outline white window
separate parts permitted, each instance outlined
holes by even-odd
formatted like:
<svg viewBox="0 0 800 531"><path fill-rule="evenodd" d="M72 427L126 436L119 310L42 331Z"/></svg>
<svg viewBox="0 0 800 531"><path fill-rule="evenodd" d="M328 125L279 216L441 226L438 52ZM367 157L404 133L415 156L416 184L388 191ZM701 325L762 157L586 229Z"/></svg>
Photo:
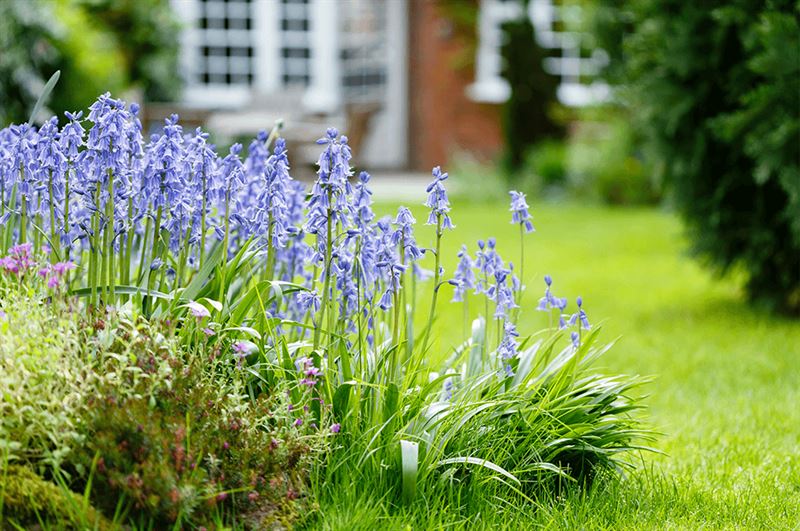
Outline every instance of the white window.
<svg viewBox="0 0 800 531"><path fill-rule="evenodd" d="M311 28L309 0L281 0L280 11L280 31L281 85L288 87L308 87L311 83L311 57L312 53L309 32Z"/></svg>
<svg viewBox="0 0 800 531"><path fill-rule="evenodd" d="M380 101L384 97L387 74L387 0L352 0L345 5L343 21L343 36L341 54L342 69L341 78L344 101L352 103L367 103Z"/></svg>

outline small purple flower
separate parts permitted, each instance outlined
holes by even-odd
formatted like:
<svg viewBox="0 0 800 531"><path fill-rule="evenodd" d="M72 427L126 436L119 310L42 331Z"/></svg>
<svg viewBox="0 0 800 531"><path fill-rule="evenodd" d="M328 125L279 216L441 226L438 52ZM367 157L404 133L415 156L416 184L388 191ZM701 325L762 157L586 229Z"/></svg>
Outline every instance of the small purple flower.
<svg viewBox="0 0 800 531"><path fill-rule="evenodd" d="M194 301L192 301L187 304L187 306L191 314L199 321L210 316L210 312L206 307L199 303Z"/></svg>
<svg viewBox="0 0 800 531"><path fill-rule="evenodd" d="M233 349L234 355L237 359L237 365L241 367L245 358L254 352L258 347L253 343L249 341L238 341L233 344L232 349Z"/></svg>
<svg viewBox="0 0 800 531"><path fill-rule="evenodd" d="M296 301L298 309L304 314L311 309L312 314L316 314L321 309L321 300L318 293L314 290L310 290L306 291L300 291L296 296Z"/></svg>
<svg viewBox="0 0 800 531"><path fill-rule="evenodd" d="M578 349L580 345L580 336L578 332L574 331L571 334L571 338L572 344L575 349Z"/></svg>
<svg viewBox="0 0 800 531"><path fill-rule="evenodd" d="M582 297L579 296L576 301L578 307L578 311L571 316L568 322L568 326L574 326L579 320L581 328L588 330L591 328L586 312L582 308Z"/></svg>
<svg viewBox="0 0 800 531"><path fill-rule="evenodd" d="M469 254L466 245L463 244L458 254L459 261L455 273L454 278L447 282L455 286L454 295L452 301L457 302L463 301L463 296L467 290L475 288L475 275L473 269L474 263Z"/></svg>
<svg viewBox="0 0 800 531"><path fill-rule="evenodd" d="M60 276L62 276L67 273L67 272L76 268L76 264L70 261L66 262L58 262L53 264L52 268L53 272Z"/></svg>
<svg viewBox="0 0 800 531"><path fill-rule="evenodd" d="M554 308L562 310L566 307L567 301L565 298L559 298L554 296L551 291L552 279L549 275L545 275L544 280L546 284L546 288L544 296L538 301L537 311L549 311Z"/></svg>
<svg viewBox="0 0 800 531"><path fill-rule="evenodd" d="M518 344L516 339L519 335L514 324L510 321L505 321L504 326L504 335L499 346L498 347L497 352L504 364L503 366L506 376L513 376L513 371L510 364L510 361L517 356L517 348Z"/></svg>
<svg viewBox="0 0 800 531"><path fill-rule="evenodd" d="M331 425L330 429L332 433L337 434L340 432L341 428L340 424L339 423L335 423Z"/></svg>
<svg viewBox="0 0 800 531"><path fill-rule="evenodd" d="M528 209L529 207L526 201L524 193L516 191L510 191L511 201L510 211L512 212L512 224L518 224L522 225L527 233L535 231L531 221L530 222L531 217Z"/></svg>
<svg viewBox="0 0 800 531"><path fill-rule="evenodd" d="M451 377L445 380L443 387L444 393L444 399L451 402L453 395L454 384Z"/></svg>
<svg viewBox="0 0 800 531"><path fill-rule="evenodd" d="M303 422L303 420L299 418L295 420L293 424L295 427L299 427L302 426Z"/></svg>
<svg viewBox="0 0 800 531"><path fill-rule="evenodd" d="M441 230L455 228L449 217L450 205L446 190L443 183L448 177L448 173L442 173L441 168L438 166L433 168L432 173L434 180L430 183L426 189L428 197L424 205L431 209L426 225L437 225L441 219Z"/></svg>

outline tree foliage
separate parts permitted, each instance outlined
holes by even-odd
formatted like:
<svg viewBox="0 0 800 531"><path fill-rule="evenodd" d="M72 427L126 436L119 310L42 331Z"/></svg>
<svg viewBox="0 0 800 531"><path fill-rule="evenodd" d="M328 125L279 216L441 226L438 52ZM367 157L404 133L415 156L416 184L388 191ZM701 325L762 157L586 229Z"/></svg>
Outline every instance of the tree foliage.
<svg viewBox="0 0 800 531"><path fill-rule="evenodd" d="M49 108L55 113L87 107L99 94L107 91L120 92L131 86L141 88L146 99L163 101L175 98L181 83L177 75L178 28L166 0L26 0L22 1L0 1L0 124L25 121L47 80L57 69L62 72L60 82L49 103Z"/></svg>
<svg viewBox="0 0 800 531"><path fill-rule="evenodd" d="M503 62L502 74L509 84L511 91L508 101L503 106L503 128L506 151L504 162L507 170L512 173L520 169L524 162L526 154L536 142L549 138L561 138L564 133L562 125L555 121L552 115L552 108L557 102L558 78L544 71L543 63L547 52L537 44L533 26L528 16L522 16L516 19L505 22L502 26L504 41L501 51ZM527 13L527 1L521 1L522 13Z"/></svg>
<svg viewBox="0 0 800 531"><path fill-rule="evenodd" d="M622 8L606 6L603 12L608 42L624 41L624 46L613 48L625 67L613 72L626 86L623 90L648 139L650 149L659 164L688 225L695 251L724 272L741 266L747 273L747 291L751 299L777 309L800 313L800 3L793 0L715 2L715 6L672 0L629 0ZM609 14L616 14L617 27L608 25Z"/></svg>

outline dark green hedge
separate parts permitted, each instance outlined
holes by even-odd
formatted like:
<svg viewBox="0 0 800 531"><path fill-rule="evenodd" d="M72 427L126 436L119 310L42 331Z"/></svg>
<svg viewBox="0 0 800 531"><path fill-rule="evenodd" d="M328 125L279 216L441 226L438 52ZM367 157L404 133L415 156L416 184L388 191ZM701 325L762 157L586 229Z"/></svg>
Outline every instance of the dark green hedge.
<svg viewBox="0 0 800 531"><path fill-rule="evenodd" d="M785 311L800 313L800 2L751 0L688 2L681 0L631 0L606 6L605 22L609 13L616 13L623 45L618 51L623 68L614 72L644 130L653 155L664 172L664 176L689 227L695 251L724 271L742 266L748 273L747 292L752 300Z"/></svg>

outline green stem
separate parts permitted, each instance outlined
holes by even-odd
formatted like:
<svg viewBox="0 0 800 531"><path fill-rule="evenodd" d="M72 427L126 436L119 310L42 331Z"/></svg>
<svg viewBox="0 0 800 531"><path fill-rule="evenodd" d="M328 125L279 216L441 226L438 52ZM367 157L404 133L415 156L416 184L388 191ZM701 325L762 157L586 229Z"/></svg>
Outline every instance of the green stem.
<svg viewBox="0 0 800 531"><path fill-rule="evenodd" d="M147 286L148 292L154 288L155 276L150 268L160 254L161 240L160 230L163 211L163 205L159 205L157 209L153 232L153 242L151 255L147 275L148 277ZM149 295L144 298L145 314L149 308L150 300Z"/></svg>
<svg viewBox="0 0 800 531"><path fill-rule="evenodd" d="M105 248L108 254L107 260L108 264L107 272L108 274L108 282L109 302L115 305L115 277L116 273L114 264L115 254L114 250L115 220L114 189L113 184L113 172L109 167L108 174L108 193L109 195L106 207L107 212L106 217L108 218L105 230L107 237L107 244Z"/></svg>
<svg viewBox="0 0 800 531"><path fill-rule="evenodd" d="M68 235L70 231L69 221L70 191L70 177L69 166L65 174L65 186L64 209L64 217L63 226L64 234ZM69 260L70 256L69 255L70 245L67 245L66 251L65 255L64 260Z"/></svg>
<svg viewBox="0 0 800 531"><path fill-rule="evenodd" d="M92 294L92 304L96 309L99 296L97 292L98 286L97 272L98 266L98 253L99 213L100 187L98 182L95 186L94 196L95 210L92 216L92 232L90 240L90 286Z"/></svg>
<svg viewBox="0 0 800 531"><path fill-rule="evenodd" d="M147 261L146 255L149 239L151 219L148 215L147 217L144 232L143 232L140 250L140 258L137 276L137 285L143 280L144 268Z"/></svg>
<svg viewBox="0 0 800 531"><path fill-rule="evenodd" d="M34 249L39 250L40 248L41 228L43 224L41 220L41 196L38 192L36 195L36 206L35 213L33 217L33 227Z"/></svg>
<svg viewBox="0 0 800 531"><path fill-rule="evenodd" d="M218 297L219 302L224 305L225 287L226 281L227 257L230 234L230 214L229 210L230 206L230 184L229 184L226 191L225 202L225 228L222 251L223 255L221 267L220 283Z"/></svg>
<svg viewBox="0 0 800 531"><path fill-rule="evenodd" d="M204 164L202 175L202 200L201 223L200 248L199 253L199 267L202 268L205 259L206 243L207 221L206 217L207 203L207 180L205 166Z"/></svg>
<svg viewBox="0 0 800 531"><path fill-rule="evenodd" d="M434 285L430 310L421 352L423 353L427 350L432 326L435 316L435 311L439 288L440 278L440 255L442 231L442 215L437 213L436 241L435 256Z"/></svg>
<svg viewBox="0 0 800 531"><path fill-rule="evenodd" d="M319 347L321 327L325 322L324 318L328 309L330 278L330 267L332 248L332 212L329 206L327 213L327 237L325 250L324 265L325 277L323 285L323 296L319 324L315 327L313 347L315 351ZM331 201L331 192L328 190L328 205Z"/></svg>
<svg viewBox="0 0 800 531"><path fill-rule="evenodd" d="M128 286L130 283L130 275L133 241L136 233L133 230L133 201L132 197L129 197L128 202L128 220L125 235L125 241L124 256L120 264L122 282Z"/></svg>
<svg viewBox="0 0 800 531"><path fill-rule="evenodd" d="M50 233L51 245L54 251L53 258L60 256L60 242L56 235L56 228L55 209L53 193L53 179L52 170L49 171L48 192L49 209L50 219Z"/></svg>

